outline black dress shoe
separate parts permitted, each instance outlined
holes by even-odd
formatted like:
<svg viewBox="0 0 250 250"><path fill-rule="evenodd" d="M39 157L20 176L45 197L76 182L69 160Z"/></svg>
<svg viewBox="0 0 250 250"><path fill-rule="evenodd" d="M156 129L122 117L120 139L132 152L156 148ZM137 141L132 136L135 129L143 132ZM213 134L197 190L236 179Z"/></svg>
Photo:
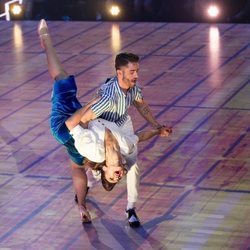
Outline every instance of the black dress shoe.
<svg viewBox="0 0 250 250"><path fill-rule="evenodd" d="M135 228L141 227L140 226L140 221L135 211L135 208L130 209L126 210L127 218L128 218L128 222L130 226L130 227Z"/></svg>

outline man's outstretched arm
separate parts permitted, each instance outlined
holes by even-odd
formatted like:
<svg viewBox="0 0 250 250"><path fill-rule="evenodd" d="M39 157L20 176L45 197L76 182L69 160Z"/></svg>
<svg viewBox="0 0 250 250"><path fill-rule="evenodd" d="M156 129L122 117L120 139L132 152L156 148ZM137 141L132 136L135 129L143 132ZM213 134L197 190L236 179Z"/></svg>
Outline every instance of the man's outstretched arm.
<svg viewBox="0 0 250 250"><path fill-rule="evenodd" d="M134 105L138 111L146 121L148 121L153 128L157 129L162 128L166 128L162 130L161 131L161 136L168 136L171 132L172 134L172 128L169 128L157 122L157 121L153 115L151 110L149 106L145 100L144 99L140 99L135 101L134 100Z"/></svg>
<svg viewBox="0 0 250 250"><path fill-rule="evenodd" d="M136 137L137 135L139 139L139 142L145 141L157 135L165 134L170 135L172 132L173 131L168 129L170 128L163 127L158 129L153 129L145 131L140 131L136 133Z"/></svg>
<svg viewBox="0 0 250 250"><path fill-rule="evenodd" d="M143 99L138 100L134 101L134 105L138 111L146 121L148 121L153 128L157 128L161 126L156 120L152 113L152 112L149 106L145 100Z"/></svg>

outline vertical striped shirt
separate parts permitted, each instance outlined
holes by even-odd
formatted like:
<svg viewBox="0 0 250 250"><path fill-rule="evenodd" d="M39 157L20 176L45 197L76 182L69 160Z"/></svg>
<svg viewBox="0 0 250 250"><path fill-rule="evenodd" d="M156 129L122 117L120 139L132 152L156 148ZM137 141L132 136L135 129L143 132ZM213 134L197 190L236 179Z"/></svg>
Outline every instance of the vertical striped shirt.
<svg viewBox="0 0 250 250"><path fill-rule="evenodd" d="M96 117L99 117L109 121L114 122L119 126L121 126L127 118L127 111L130 106L134 101L141 100L143 97L142 93L141 88L136 85L132 88L128 89L127 93L125 94L120 87L118 81L117 76L109 80L101 86L97 93L101 98L98 102L92 105L91 110L95 113Z"/></svg>

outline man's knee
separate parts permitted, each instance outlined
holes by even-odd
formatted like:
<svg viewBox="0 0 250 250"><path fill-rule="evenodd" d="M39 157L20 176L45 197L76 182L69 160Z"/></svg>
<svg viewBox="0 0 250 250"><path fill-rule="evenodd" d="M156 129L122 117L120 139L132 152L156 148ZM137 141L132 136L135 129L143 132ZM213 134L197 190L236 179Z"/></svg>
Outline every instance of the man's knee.
<svg viewBox="0 0 250 250"><path fill-rule="evenodd" d="M128 172L128 175L134 175L138 176L140 174L140 170L138 165L137 164L136 162L135 164L131 166Z"/></svg>

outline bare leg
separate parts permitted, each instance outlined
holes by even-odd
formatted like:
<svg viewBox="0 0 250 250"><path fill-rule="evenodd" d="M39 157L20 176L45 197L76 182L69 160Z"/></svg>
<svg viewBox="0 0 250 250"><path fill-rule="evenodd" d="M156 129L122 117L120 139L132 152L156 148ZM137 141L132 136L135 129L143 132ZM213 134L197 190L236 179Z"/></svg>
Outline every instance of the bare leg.
<svg viewBox="0 0 250 250"><path fill-rule="evenodd" d="M47 58L49 72L52 78L57 80L64 79L68 77L68 75L64 69L55 51L49 34L47 25L45 20L41 20L38 27L38 33L40 37L41 45L45 51ZM87 211L85 202L87 190L87 178L86 173L84 168L71 161L70 166L71 164L72 176L73 184L77 195L78 201L79 210L82 222L87 223L91 222L91 217L88 211Z"/></svg>
<svg viewBox="0 0 250 250"><path fill-rule="evenodd" d="M49 72L53 80L54 79L58 80L60 79L64 79L68 77L68 75L64 69L54 49L50 35L48 29L46 22L43 18L39 23L38 28L38 33L40 38L41 46L45 51L47 58Z"/></svg>
<svg viewBox="0 0 250 250"><path fill-rule="evenodd" d="M85 169L82 167L80 168L77 164L72 161L71 162L71 170L73 183L78 200L78 202L79 210L82 222L85 223L91 222L91 217L87 209L86 208L86 203L85 203L87 191L87 178Z"/></svg>

